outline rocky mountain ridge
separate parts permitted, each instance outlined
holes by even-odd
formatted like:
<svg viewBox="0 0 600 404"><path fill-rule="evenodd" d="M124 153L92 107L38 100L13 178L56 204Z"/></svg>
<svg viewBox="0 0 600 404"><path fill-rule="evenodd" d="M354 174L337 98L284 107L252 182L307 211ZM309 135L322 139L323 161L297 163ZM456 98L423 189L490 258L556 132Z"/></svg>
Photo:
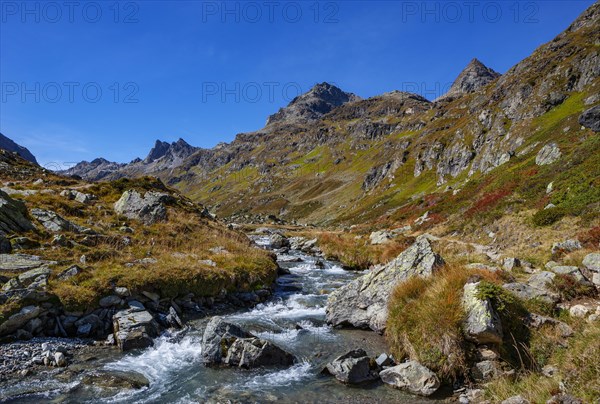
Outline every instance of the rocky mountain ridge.
<svg viewBox="0 0 600 404"><path fill-rule="evenodd" d="M26 148L16 143L12 140L0 133L0 148L8 151L17 153L20 156L26 160L31 162L35 164L38 164L36 159L34 155Z"/></svg>

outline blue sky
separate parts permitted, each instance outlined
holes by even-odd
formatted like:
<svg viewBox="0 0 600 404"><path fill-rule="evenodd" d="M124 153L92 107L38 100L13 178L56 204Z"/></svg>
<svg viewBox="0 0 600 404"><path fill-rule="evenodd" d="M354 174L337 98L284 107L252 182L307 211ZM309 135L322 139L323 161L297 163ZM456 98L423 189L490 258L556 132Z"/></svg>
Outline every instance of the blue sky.
<svg viewBox="0 0 600 404"><path fill-rule="evenodd" d="M28 2L0 0L0 132L32 150L42 165L72 163L101 156L122 163L146 155L156 139L173 141L181 137L194 146L211 147L222 141L231 141L237 133L261 129L268 116L316 83L327 81L365 98L396 89L421 93L431 99L441 94L473 56L502 73L566 28L594 0L539 1L266 1L232 2L210 1L81 1L70 6L63 2Z"/></svg>

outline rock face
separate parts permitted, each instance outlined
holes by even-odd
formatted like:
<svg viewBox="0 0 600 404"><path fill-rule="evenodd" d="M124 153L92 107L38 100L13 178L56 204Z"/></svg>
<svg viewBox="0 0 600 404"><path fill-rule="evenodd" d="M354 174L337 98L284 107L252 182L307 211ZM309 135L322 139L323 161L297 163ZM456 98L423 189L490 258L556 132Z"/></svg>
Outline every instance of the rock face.
<svg viewBox="0 0 600 404"><path fill-rule="evenodd" d="M142 197L140 193L134 190L129 190L124 192L120 199L115 203L114 208L116 213L126 216L127 218L139 220L145 224L151 224L159 221L163 221L167 219L167 210L164 203L169 201L171 198L168 194L149 191Z"/></svg>
<svg viewBox="0 0 600 404"><path fill-rule="evenodd" d="M249 368L264 366L276 366L291 365L295 360L293 356L271 343L257 338L246 332L236 325L226 322L220 317L213 317L213 319L208 323L204 333L201 346L202 352L202 361L207 366L211 366L224 365Z"/></svg>
<svg viewBox="0 0 600 404"><path fill-rule="evenodd" d="M397 284L414 276L428 277L444 263L443 259L432 251L430 243L426 236L419 236L413 245L388 264L374 268L370 273L359 278L333 292L328 299L326 310L327 322L335 326L352 326L360 328L369 328L378 332L383 332L386 326L387 316L387 306L390 294Z"/></svg>
<svg viewBox="0 0 600 404"><path fill-rule="evenodd" d="M0 191L0 235L5 234L25 232L35 230L35 228L27 217L27 210L23 202L12 199L9 195L2 191Z"/></svg>
<svg viewBox="0 0 600 404"><path fill-rule="evenodd" d="M600 105L591 108L585 111L579 118L579 123L583 126L592 130L595 132L600 132Z"/></svg>
<svg viewBox="0 0 600 404"><path fill-rule="evenodd" d="M12 140L0 133L0 148L8 151L16 153L24 159L29 161L35 164L38 164L36 159L33 155L28 149L24 147L19 145Z"/></svg>
<svg viewBox="0 0 600 404"><path fill-rule="evenodd" d="M12 251L12 246L9 240L4 237L4 236L0 234L0 254L10 254Z"/></svg>
<svg viewBox="0 0 600 404"><path fill-rule="evenodd" d="M541 148L538 153L535 160L536 164L541 166L551 164L555 162L560 158L562 154L556 143L550 143Z"/></svg>
<svg viewBox="0 0 600 404"><path fill-rule="evenodd" d="M367 355L365 351L361 349L357 349L349 352L337 358L326 366L324 371L332 375L338 380L343 383L352 384L358 384L369 381L375 380L378 376L376 369L373 369L371 365L371 360Z"/></svg>
<svg viewBox="0 0 600 404"><path fill-rule="evenodd" d="M440 382L436 375L431 370L414 361L410 361L384 370L379 374L383 382L395 388L407 391L414 394L425 396L429 396L436 392L440 386Z"/></svg>
<svg viewBox="0 0 600 404"><path fill-rule="evenodd" d="M153 338L158 337L158 325L150 313L147 311L136 308L130 308L117 312L113 317L113 325L115 341L122 351L127 351L133 349L149 347L153 345Z"/></svg>
<svg viewBox="0 0 600 404"><path fill-rule="evenodd" d="M467 339L479 344L501 344L503 335L501 322L499 316L493 308L489 299L482 300L477 295L480 282L468 283L464 285L463 304L467 316L465 322L465 331Z"/></svg>
<svg viewBox="0 0 600 404"><path fill-rule="evenodd" d="M279 122L289 123L314 120L319 118L330 111L334 108L351 101L359 100L360 98L353 94L344 92L338 88L328 83L322 83L316 85L308 92L293 99L287 107L281 109L276 113L270 116L267 121L267 125Z"/></svg>
<svg viewBox="0 0 600 404"><path fill-rule="evenodd" d="M478 59L474 58L459 75L448 92L443 98L456 96L469 93L475 92L484 87L492 81L501 76L501 74L489 68L479 61Z"/></svg>

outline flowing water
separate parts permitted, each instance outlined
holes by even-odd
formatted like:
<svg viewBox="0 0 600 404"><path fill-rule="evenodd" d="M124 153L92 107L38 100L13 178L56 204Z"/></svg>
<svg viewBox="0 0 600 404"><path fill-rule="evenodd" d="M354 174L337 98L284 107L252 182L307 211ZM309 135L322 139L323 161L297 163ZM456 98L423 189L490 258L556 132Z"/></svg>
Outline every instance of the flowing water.
<svg viewBox="0 0 600 404"><path fill-rule="evenodd" d="M207 319L190 322L185 330L175 334L164 335L157 339L153 347L136 353L119 354L113 353L90 364L90 368L99 367L111 371L142 373L150 382L150 386L139 390L127 389L101 389L97 387L83 387L76 379L61 382L52 377L27 379L0 390L0 400L28 403L52 402L161 403L230 402L364 403L371 402L394 403L418 403L427 401L377 383L359 387L351 387L340 384L332 377L320 373L327 362L351 349L363 348L371 357L387 351L382 337L370 331L332 329L325 322L325 306L328 293L357 277L360 273L345 271L336 262L324 261L324 267L319 268L316 258L297 251L291 251L285 256L280 256L280 266L287 268L292 273L278 278L278 286L272 299L249 310L242 310L225 317L261 338L272 341L298 358L298 362L289 368L248 370L205 368L200 361L200 341ZM268 246L268 238L257 238L257 244Z"/></svg>

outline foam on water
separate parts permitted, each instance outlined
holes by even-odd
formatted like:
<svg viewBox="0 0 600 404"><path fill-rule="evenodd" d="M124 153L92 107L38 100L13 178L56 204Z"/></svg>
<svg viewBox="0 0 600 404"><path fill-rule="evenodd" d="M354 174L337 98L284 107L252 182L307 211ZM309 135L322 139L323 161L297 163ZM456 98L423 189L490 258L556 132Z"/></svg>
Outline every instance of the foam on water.
<svg viewBox="0 0 600 404"><path fill-rule="evenodd" d="M169 336L163 336L155 340L154 346L145 350L139 355L129 355L125 356L116 362L106 365L106 369L125 371L134 371L143 374L152 383L159 380L164 380L169 376L193 365L200 362L201 347L200 346L201 340L199 336L193 336L187 335L179 341Z"/></svg>
<svg viewBox="0 0 600 404"><path fill-rule="evenodd" d="M233 318L254 318L258 317L277 318L290 318L313 317L321 318L325 316L325 308L320 306L308 307L300 301L298 301L319 295L306 295L296 294L291 296L286 300L276 301L257 305L252 311L231 316Z"/></svg>

